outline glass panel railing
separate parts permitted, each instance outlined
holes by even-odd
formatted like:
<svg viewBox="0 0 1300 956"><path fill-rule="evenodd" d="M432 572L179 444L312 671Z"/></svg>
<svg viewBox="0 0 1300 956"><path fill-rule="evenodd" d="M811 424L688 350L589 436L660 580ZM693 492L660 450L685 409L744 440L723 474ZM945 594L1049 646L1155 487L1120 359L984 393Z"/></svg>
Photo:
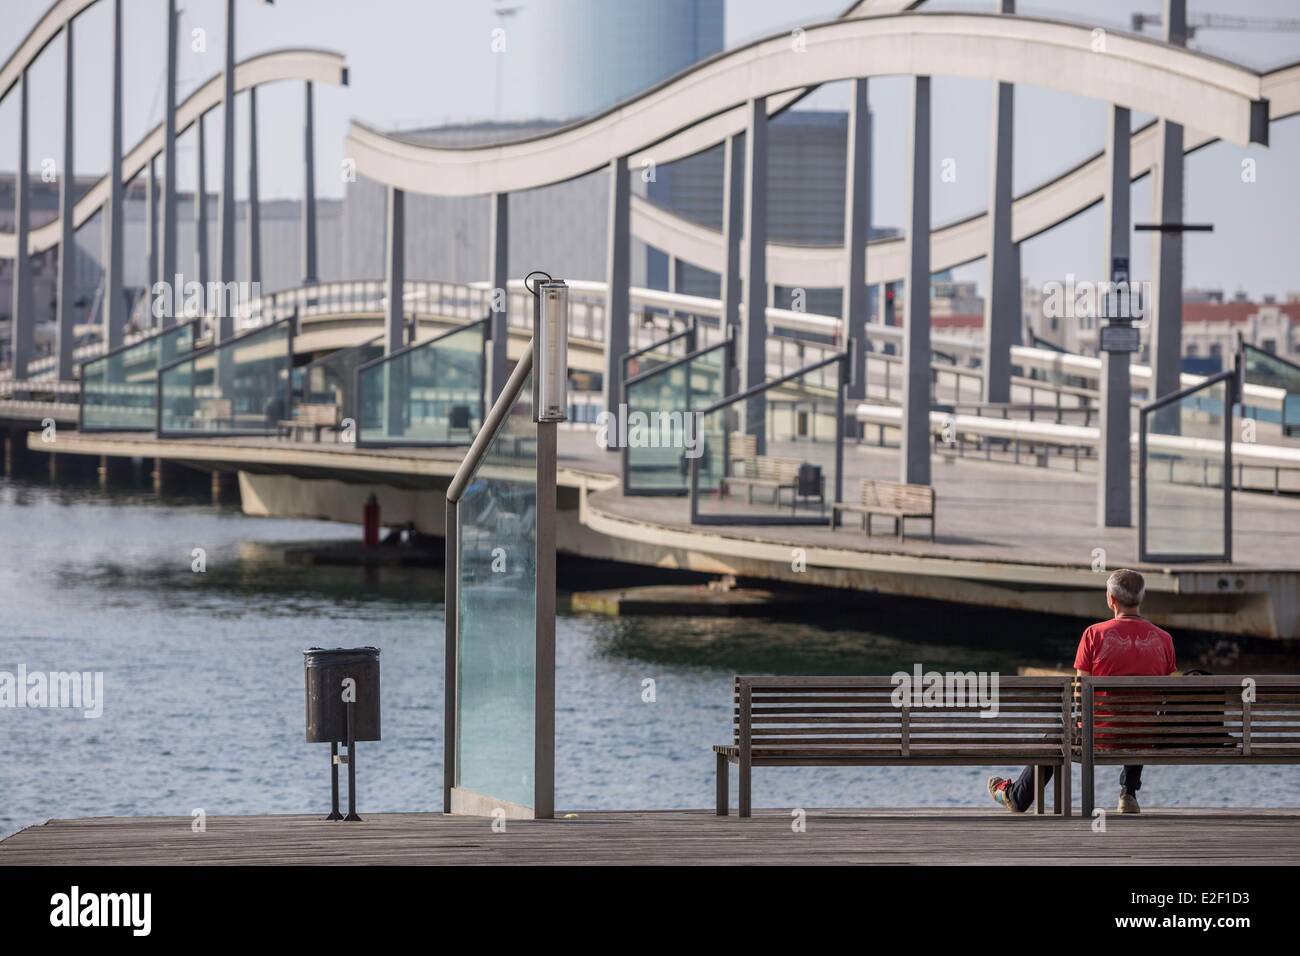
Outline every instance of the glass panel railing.
<svg viewBox="0 0 1300 956"><path fill-rule="evenodd" d="M626 416L626 435L619 435L623 451L624 495L687 494L690 459L699 451L699 411L720 401L727 395L732 343L725 341L627 379L624 386L624 408L619 412Z"/></svg>
<svg viewBox="0 0 1300 956"><path fill-rule="evenodd" d="M1139 482L1139 556L1142 561L1231 561L1231 463L1232 411L1235 398L1235 372L1226 372L1142 408L1140 415Z"/></svg>
<svg viewBox="0 0 1300 956"><path fill-rule="evenodd" d="M845 357L842 353L780 379L753 388L702 410L699 456L692 461L691 490L691 516L694 523L731 524L780 524L829 523L832 504L838 499L842 481Z"/></svg>
<svg viewBox="0 0 1300 956"><path fill-rule="evenodd" d="M469 444L483 423L486 374L484 346L488 335L488 319L482 319L359 366L357 373L358 410L356 439L358 445L417 445L428 446Z"/></svg>
<svg viewBox="0 0 1300 956"><path fill-rule="evenodd" d="M624 381L628 380L674 361L696 350L698 346L696 330L693 324L684 330L674 333L643 347L630 352L623 357Z"/></svg>
<svg viewBox="0 0 1300 956"><path fill-rule="evenodd" d="M159 437L276 434L279 423L288 419L292 412L291 376L295 319L291 318L243 334L224 343L209 347L159 369L157 430Z"/></svg>
<svg viewBox="0 0 1300 956"><path fill-rule="evenodd" d="M537 426L532 420L530 375L457 506L456 609L459 632L458 646L457 787L523 807L534 807L534 772L537 582Z"/></svg>
<svg viewBox="0 0 1300 956"><path fill-rule="evenodd" d="M1242 349L1244 384L1280 389L1284 393L1280 399L1280 405L1253 405L1243 408L1243 414L1265 424L1279 426L1282 436L1300 435L1300 366L1266 351L1244 343Z"/></svg>
<svg viewBox="0 0 1300 956"><path fill-rule="evenodd" d="M341 349L307 364L294 369L294 386L295 400L302 405L331 406L338 411L333 420L356 419L356 395L357 371L359 367L382 356L384 348L382 335L358 346Z"/></svg>
<svg viewBox="0 0 1300 956"><path fill-rule="evenodd" d="M163 331L144 340L123 347L83 363L80 370L81 394L81 431L153 431L157 422L157 372L160 367L170 364L193 349L199 323L195 320Z"/></svg>

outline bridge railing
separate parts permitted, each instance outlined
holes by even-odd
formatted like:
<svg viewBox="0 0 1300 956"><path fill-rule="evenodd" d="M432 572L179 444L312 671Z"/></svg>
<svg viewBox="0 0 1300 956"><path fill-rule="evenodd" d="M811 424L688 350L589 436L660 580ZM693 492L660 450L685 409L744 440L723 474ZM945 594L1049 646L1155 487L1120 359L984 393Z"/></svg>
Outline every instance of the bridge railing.
<svg viewBox="0 0 1300 956"><path fill-rule="evenodd" d="M486 365L485 344L490 333L489 318L483 318L362 364L356 368L357 423L356 444L367 446L435 446L469 444L483 423L486 386Z"/></svg>
<svg viewBox="0 0 1300 956"><path fill-rule="evenodd" d="M85 432L108 431L153 431L157 423L157 371L192 351L201 331L202 320L194 319L84 362L80 366L80 399L79 430Z"/></svg>
<svg viewBox="0 0 1300 956"><path fill-rule="evenodd" d="M842 352L783 377L751 387L701 410L698 443L690 458L690 515L695 524L829 524L832 504L842 498L845 392L848 375L848 353Z"/></svg>
<svg viewBox="0 0 1300 956"><path fill-rule="evenodd" d="M293 370L295 401L309 404L332 405L337 406L339 421L357 418L356 374L358 367L384 355L384 342L382 334L359 345L337 350Z"/></svg>
<svg viewBox="0 0 1300 956"><path fill-rule="evenodd" d="M292 386L293 346L296 321L292 316L203 349L160 368L157 375L157 408L156 431L158 438L227 437L277 434L279 423L291 417L293 404Z"/></svg>
<svg viewBox="0 0 1300 956"><path fill-rule="evenodd" d="M1279 390L1284 394L1272 403L1259 402L1243 397L1243 415L1280 427L1282 438L1300 434L1300 366L1276 355L1243 342L1241 348L1245 385Z"/></svg>
<svg viewBox="0 0 1300 956"><path fill-rule="evenodd" d="M735 362L733 341L729 338L663 364L654 366L626 379L624 383L622 405L616 419L627 434L621 435L623 488L624 495L685 495L689 489L689 457L692 440L699 436L697 411L714 405L730 393Z"/></svg>

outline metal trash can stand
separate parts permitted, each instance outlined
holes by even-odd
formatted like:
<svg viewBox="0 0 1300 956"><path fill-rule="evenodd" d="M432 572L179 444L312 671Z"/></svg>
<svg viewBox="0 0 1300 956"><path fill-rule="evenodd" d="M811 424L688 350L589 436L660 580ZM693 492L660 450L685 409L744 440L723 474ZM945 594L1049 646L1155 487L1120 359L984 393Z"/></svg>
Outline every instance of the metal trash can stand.
<svg viewBox="0 0 1300 956"><path fill-rule="evenodd" d="M311 742L328 742L331 746L331 782L332 808L327 820L361 821L356 812L356 741L380 741L380 678L379 649L371 647L343 649L310 648L304 651L306 741ZM342 764L348 766L349 810L345 818L339 811L338 767ZM347 745L347 755L339 755L339 744Z"/></svg>

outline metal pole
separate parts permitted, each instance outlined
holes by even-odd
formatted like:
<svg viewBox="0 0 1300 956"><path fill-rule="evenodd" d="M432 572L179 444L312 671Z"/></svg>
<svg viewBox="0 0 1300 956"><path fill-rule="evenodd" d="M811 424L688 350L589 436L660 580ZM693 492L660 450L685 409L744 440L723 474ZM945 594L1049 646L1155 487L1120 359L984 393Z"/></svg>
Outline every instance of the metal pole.
<svg viewBox="0 0 1300 956"><path fill-rule="evenodd" d="M103 302L106 348L110 350L122 345L127 318L124 285L123 256L123 226L124 190L122 180L123 92L123 75L122 0L114 0L113 13L113 66L111 120L110 197L108 212L108 271Z"/></svg>
<svg viewBox="0 0 1300 956"><path fill-rule="evenodd" d="M985 303L984 326L984 358L983 401L1001 403L1010 401L1011 347L1018 343L1021 320L1020 287L1018 253L1012 230L1014 134L1014 85L1006 83L996 83L994 92L989 225L989 294ZM1015 0L999 0L1000 12L1005 15L1015 14Z"/></svg>
<svg viewBox="0 0 1300 956"><path fill-rule="evenodd" d="M208 280L209 238L206 165L206 116L202 114L196 120L197 144L197 180L195 197L196 247L196 279L205 289Z"/></svg>
<svg viewBox="0 0 1300 956"><path fill-rule="evenodd" d="M28 174L29 152L29 78L25 69L20 78L18 87L19 105L19 143L15 190L15 265L13 282L12 339L13 379L22 381L28 377L27 365L34 357L34 314L31 261L28 248L30 225L30 183Z"/></svg>
<svg viewBox="0 0 1300 956"><path fill-rule="evenodd" d="M390 186L388 193L386 254L387 303L385 326L385 354L391 354L405 347L404 334L404 191Z"/></svg>
<svg viewBox="0 0 1300 956"><path fill-rule="evenodd" d="M1152 268L1155 313L1151 328L1150 346L1153 371L1151 401L1180 390L1181 377L1182 282L1183 278L1183 236L1178 230L1162 230L1155 235ZM1160 118L1157 129L1158 155L1154 173L1152 196L1157 222L1162 225L1183 224L1184 154L1184 129L1182 125ZM1165 40L1169 45L1186 46L1186 0L1164 0ZM1177 411L1166 411L1157 420L1157 428L1167 434L1177 434Z"/></svg>
<svg viewBox="0 0 1300 956"><path fill-rule="evenodd" d="M740 304L743 296L741 253L745 212L745 153L742 146L740 133L726 139L724 150L724 174L723 221L725 264L721 278L723 311L721 329L725 337L729 329L740 329Z"/></svg>
<svg viewBox="0 0 1300 956"><path fill-rule="evenodd" d="M609 162L610 196L607 248L607 278L604 379L603 384L603 399L605 410L610 416L616 416L618 403L622 392L622 357L628 350L630 310L630 184L624 157L617 157ZM608 430L606 450L613 451L618 449L617 437L619 430L615 420Z"/></svg>
<svg viewBox="0 0 1300 956"><path fill-rule="evenodd" d="M159 217L157 183L157 156L149 158L146 168L146 214L145 218L146 230L146 257L147 261L146 288L151 295L153 285L159 277L160 251L158 247Z"/></svg>
<svg viewBox="0 0 1300 956"><path fill-rule="evenodd" d="M73 22L70 18L65 26L65 91L62 177L60 181L60 245L58 257L59 287L57 322L57 374L60 381L71 381L73 377L73 350L75 343L75 286L74 282L75 230L73 221L76 196L74 162L75 137L74 114L74 41Z"/></svg>
<svg viewBox="0 0 1300 956"><path fill-rule="evenodd" d="M766 377L766 314L768 287L766 276L766 254L768 223L768 140L766 96L749 100L745 158L745 241L744 306L741 324L740 388L745 390L762 383ZM758 455L766 454L765 400L761 393L745 403L745 431L756 438Z"/></svg>
<svg viewBox="0 0 1300 956"><path fill-rule="evenodd" d="M914 77L910 135L911 179L909 198L908 230L906 239L908 268L906 287L907 300L903 336L902 427L900 463L900 479L903 483L928 485L930 481L930 448L929 437L931 344L930 336L930 79L927 75Z"/></svg>
<svg viewBox="0 0 1300 956"><path fill-rule="evenodd" d="M1097 509L1099 526L1128 528L1131 524L1131 409L1130 353L1104 350L1101 354L1099 473ZM1121 275L1126 282L1130 279L1130 246L1131 116L1129 108L1114 106L1108 131L1106 149L1108 171L1105 200L1108 222L1104 268L1108 278L1113 284Z"/></svg>
<svg viewBox="0 0 1300 956"><path fill-rule="evenodd" d="M556 585L557 425L553 422L538 422L537 426L535 562L536 571L535 658L534 789L534 816L538 819L551 819L554 815L554 766ZM539 341L535 329L534 348Z"/></svg>
<svg viewBox="0 0 1300 956"><path fill-rule="evenodd" d="M305 82L304 123L304 205L303 228L303 283L309 285L318 282L317 243L317 217L315 173L314 98L314 85L311 80Z"/></svg>
<svg viewBox="0 0 1300 956"><path fill-rule="evenodd" d="M219 236L220 249L218 271L218 281L224 285L235 281L235 74L236 21L234 0L227 0L225 59L223 74L223 160ZM233 316L228 314L229 310L219 309L217 328L217 341L224 342L232 336L234 331Z"/></svg>
<svg viewBox="0 0 1300 956"><path fill-rule="evenodd" d="M509 193L494 193L490 200L490 248L491 307L488 397L493 402L504 387L509 374L508 363L508 257L509 235Z"/></svg>
<svg viewBox="0 0 1300 956"><path fill-rule="evenodd" d="M868 318L868 289L866 281L866 257L870 218L870 118L868 108L868 81L864 78L854 79L853 94L848 117L848 136L845 185L844 280L842 299L842 319L847 343L851 345L849 360L849 379L846 395L853 407L866 395L866 329ZM854 437L861 433L855 416L848 424L847 434Z"/></svg>
<svg viewBox="0 0 1300 956"><path fill-rule="evenodd" d="M258 147L257 90L255 86L248 89L249 157L248 184L248 281L256 288L261 284L261 247L259 170ZM259 293L253 291L254 297Z"/></svg>
<svg viewBox="0 0 1300 956"><path fill-rule="evenodd" d="M166 283L177 282L177 251L176 120L176 94L178 59L177 52L177 38L179 18L175 0L168 0L168 26L165 104L165 119L163 205L161 276ZM164 328L175 324L177 319L172 310L168 309L163 320ZM177 288L173 290L178 299L184 289Z"/></svg>

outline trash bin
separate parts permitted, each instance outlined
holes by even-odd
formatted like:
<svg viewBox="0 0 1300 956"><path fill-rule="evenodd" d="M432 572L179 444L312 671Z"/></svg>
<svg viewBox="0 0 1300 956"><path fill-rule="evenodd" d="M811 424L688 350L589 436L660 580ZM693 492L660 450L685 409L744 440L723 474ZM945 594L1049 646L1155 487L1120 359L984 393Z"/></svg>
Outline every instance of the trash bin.
<svg viewBox="0 0 1300 956"><path fill-rule="evenodd" d="M380 741L380 684L379 649L372 647L345 649L310 648L304 651L306 707L306 738L308 742L327 742L331 744L331 812L326 819L333 820L361 821L356 809L356 741ZM338 768L342 764L348 767L348 813L344 817L339 811L339 791ZM347 754L339 755L339 744L347 745ZM354 686L344 687L349 678L355 682Z"/></svg>
<svg viewBox="0 0 1300 956"><path fill-rule="evenodd" d="M355 680L354 741L380 741L380 650L374 647L322 649L313 647L304 651L306 702L306 741L312 742L346 743L348 738L347 706L343 699L343 681L348 678Z"/></svg>

